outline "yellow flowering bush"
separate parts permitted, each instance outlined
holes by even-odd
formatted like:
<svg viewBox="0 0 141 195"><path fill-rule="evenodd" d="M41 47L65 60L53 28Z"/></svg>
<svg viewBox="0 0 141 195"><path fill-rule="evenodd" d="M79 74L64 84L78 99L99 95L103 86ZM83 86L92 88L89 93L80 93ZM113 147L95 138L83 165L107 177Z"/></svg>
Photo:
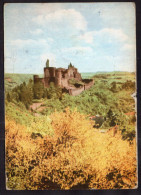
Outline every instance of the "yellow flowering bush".
<svg viewBox="0 0 141 195"><path fill-rule="evenodd" d="M25 127L17 124L13 121L6 121L6 169L8 180L7 186L12 189L87 189L108 189L131 188L135 188L137 184L136 161L136 142L134 139L131 145L125 140L124 142L119 132L113 137L113 133L101 133L97 130L93 128L93 123L86 118L86 116L76 111L72 111L67 108L64 112L55 112L50 115L50 122L49 124L54 131L53 135L44 135L43 138L39 137L35 139L31 139L31 133L28 133Z"/></svg>

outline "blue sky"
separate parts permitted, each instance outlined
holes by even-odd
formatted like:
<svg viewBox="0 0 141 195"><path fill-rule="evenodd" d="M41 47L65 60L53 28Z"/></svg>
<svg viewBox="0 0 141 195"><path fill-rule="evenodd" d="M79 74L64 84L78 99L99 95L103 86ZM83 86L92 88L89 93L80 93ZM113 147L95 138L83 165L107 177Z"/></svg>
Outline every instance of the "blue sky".
<svg viewBox="0 0 141 195"><path fill-rule="evenodd" d="M67 68L67 67L70 62L81 72L113 71L135 71L136 64L135 27L135 5L132 3L43 3L39 4L13 3L4 5L4 38L5 44L4 48L5 54L5 73L25 73L42 74L47 59L50 59L50 66L61 67Z"/></svg>

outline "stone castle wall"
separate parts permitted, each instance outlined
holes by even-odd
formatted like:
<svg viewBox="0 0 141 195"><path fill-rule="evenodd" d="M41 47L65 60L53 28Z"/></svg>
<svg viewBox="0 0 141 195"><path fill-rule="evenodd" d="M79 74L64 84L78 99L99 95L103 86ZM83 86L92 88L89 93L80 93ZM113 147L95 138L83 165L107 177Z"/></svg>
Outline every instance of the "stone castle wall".
<svg viewBox="0 0 141 195"><path fill-rule="evenodd" d="M62 79L61 80L61 86L64 87L68 88L69 87L68 80L69 79L64 78Z"/></svg>
<svg viewBox="0 0 141 195"><path fill-rule="evenodd" d="M94 85L94 80L93 82L92 78L90 82L83 85L82 87L73 89L69 89L69 94L73 96L79 95L81 93L86 90L90 88Z"/></svg>
<svg viewBox="0 0 141 195"><path fill-rule="evenodd" d="M84 88L86 90L92 87L94 83L94 80L92 79L88 82L90 83L85 83Z"/></svg>
<svg viewBox="0 0 141 195"><path fill-rule="evenodd" d="M44 78L39 78L39 76L38 75L34 75L34 83L41 82L43 83L44 87L49 87L50 83L52 82L57 86L61 87L63 90L67 92L71 95L76 96L74 95L78 95L83 91L89 89L94 83L93 79L83 79L82 80L81 75L77 70L77 69L73 67L69 67L68 69L61 68L49 67L45 67L44 70ZM82 81L84 84L85 85L78 87L80 88L71 87L68 82L70 79L74 79L78 81Z"/></svg>
<svg viewBox="0 0 141 195"><path fill-rule="evenodd" d="M34 83L41 82L43 83L44 86L44 78L39 78L39 76L38 75L34 75Z"/></svg>
<svg viewBox="0 0 141 195"><path fill-rule="evenodd" d="M79 88L69 89L69 94L73 96L74 96L78 95L84 91L84 86L83 86Z"/></svg>

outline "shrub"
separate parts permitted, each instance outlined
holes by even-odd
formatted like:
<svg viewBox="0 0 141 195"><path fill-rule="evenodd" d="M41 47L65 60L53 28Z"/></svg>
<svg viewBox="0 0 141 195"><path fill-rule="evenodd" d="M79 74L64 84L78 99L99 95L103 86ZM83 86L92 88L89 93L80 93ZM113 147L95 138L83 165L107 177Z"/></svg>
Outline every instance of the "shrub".
<svg viewBox="0 0 141 195"><path fill-rule="evenodd" d="M135 91L135 82L133 82L129 80L126 81L126 82L122 84L122 89L128 90L132 90Z"/></svg>
<svg viewBox="0 0 141 195"><path fill-rule="evenodd" d="M65 112L54 112L50 117L51 121L51 125L54 130L53 136L45 135L42 137L38 136L35 140L31 138L31 133L26 133L26 129L24 126L18 125L11 121L6 121L6 170L8 178L8 187L12 189L79 189L90 189L94 188L99 189L128 188L135 188L137 180L136 175L136 144L134 139L131 145L126 141L123 141L119 131L113 138L111 132L103 134L92 128L94 124L87 120L85 115L81 114L77 110L72 111L66 108Z"/></svg>
<svg viewBox="0 0 141 195"><path fill-rule="evenodd" d="M44 88L43 83L39 82L35 83L33 86L34 98L37 99L41 99L43 96L44 92Z"/></svg>
<svg viewBox="0 0 141 195"><path fill-rule="evenodd" d="M52 127L51 124L51 119L47 116L44 116L40 117L35 118L37 117L35 117L33 121L32 120L29 128L28 126L28 131L36 133L39 133L44 136L45 135L53 135L53 131L54 132Z"/></svg>

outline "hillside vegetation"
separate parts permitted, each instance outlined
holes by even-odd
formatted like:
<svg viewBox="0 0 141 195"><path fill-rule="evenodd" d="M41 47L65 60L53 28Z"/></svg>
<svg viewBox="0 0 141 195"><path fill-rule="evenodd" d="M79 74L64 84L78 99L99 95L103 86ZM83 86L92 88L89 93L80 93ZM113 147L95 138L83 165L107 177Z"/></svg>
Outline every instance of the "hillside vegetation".
<svg viewBox="0 0 141 195"><path fill-rule="evenodd" d="M5 81L6 93L5 99L6 109L6 163L7 187L11 189L65 189L124 189L135 188L137 184L136 165L136 135L135 124L136 120L135 115L135 101L131 96L135 91L135 73L113 72L113 73L85 74L81 75L85 78L94 78L95 83L90 89L83 92L77 96L70 96L69 94L63 93L61 88L56 88L52 82L49 88L44 89L41 83L33 84L32 79L27 79L26 82L19 81L17 85L9 89ZM88 118L96 115L103 116L105 121L100 128L94 128L95 121ZM118 126L117 134L113 134L114 125Z"/></svg>
<svg viewBox="0 0 141 195"><path fill-rule="evenodd" d="M32 79L33 78L33 74L19 74L5 73L4 77L5 83L5 88L6 92L9 91L10 91L15 87L18 85L22 84L24 82L26 83L30 80L28 79ZM41 74L40 76L42 76Z"/></svg>

